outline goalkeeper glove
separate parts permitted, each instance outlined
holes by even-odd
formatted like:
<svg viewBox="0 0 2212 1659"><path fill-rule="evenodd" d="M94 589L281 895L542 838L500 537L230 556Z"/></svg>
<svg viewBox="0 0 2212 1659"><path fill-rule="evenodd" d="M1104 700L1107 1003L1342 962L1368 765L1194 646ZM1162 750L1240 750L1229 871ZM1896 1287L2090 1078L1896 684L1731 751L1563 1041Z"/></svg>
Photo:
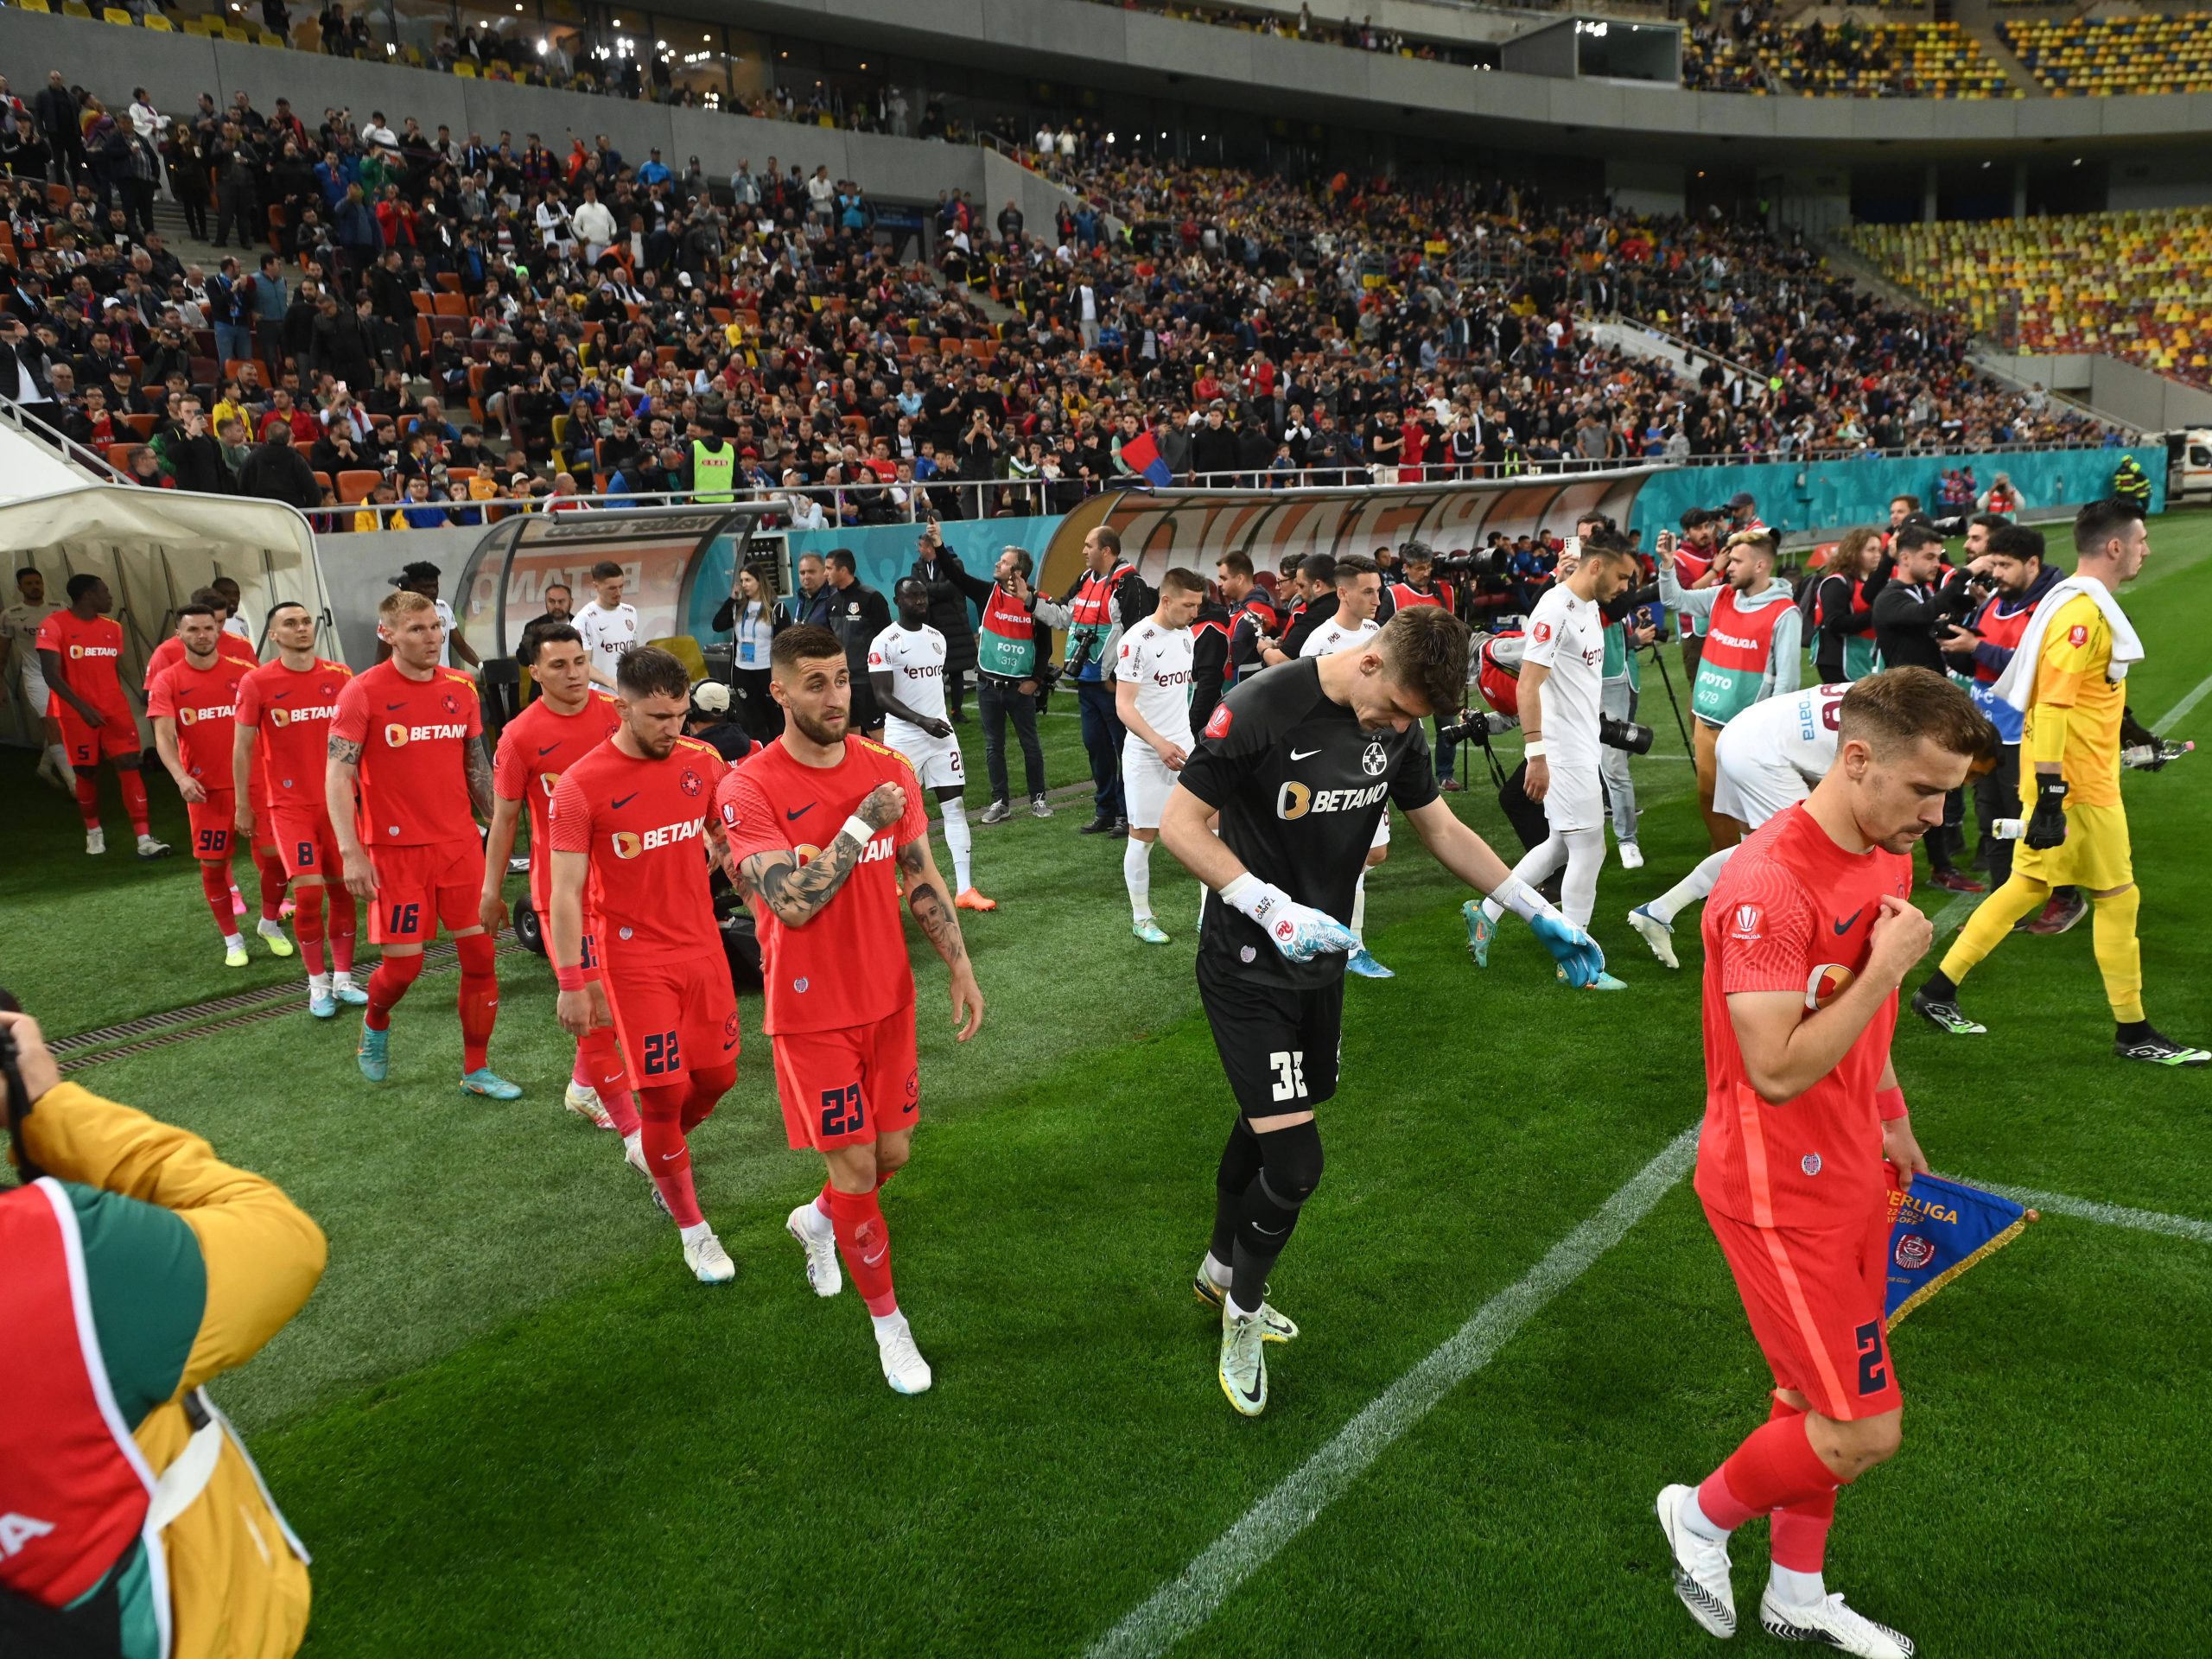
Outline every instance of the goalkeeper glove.
<svg viewBox="0 0 2212 1659"><path fill-rule="evenodd" d="M2131 707L2124 707L2120 728L2120 739L2122 748L2133 748L2156 745L2158 741L2155 734L2135 716Z"/></svg>
<svg viewBox="0 0 2212 1659"><path fill-rule="evenodd" d="M1569 923L1556 911L1546 910L1529 918L1532 933L1546 946L1564 971L1567 982L1575 988L1585 988L1594 983L1604 969L1605 959L1601 948L1584 930Z"/></svg>
<svg viewBox="0 0 2212 1659"><path fill-rule="evenodd" d="M2039 774L2037 779L2037 797L2023 839L2029 848L2042 851L2060 846L2065 841L2068 829L2063 804L2069 790L2063 779Z"/></svg>
<svg viewBox="0 0 2212 1659"><path fill-rule="evenodd" d="M1359 939L1343 924L1322 911L1296 902L1280 888L1262 881L1247 871L1219 891L1222 899L1262 927L1280 953L1289 961L1305 963L1332 951L1352 952L1361 948Z"/></svg>

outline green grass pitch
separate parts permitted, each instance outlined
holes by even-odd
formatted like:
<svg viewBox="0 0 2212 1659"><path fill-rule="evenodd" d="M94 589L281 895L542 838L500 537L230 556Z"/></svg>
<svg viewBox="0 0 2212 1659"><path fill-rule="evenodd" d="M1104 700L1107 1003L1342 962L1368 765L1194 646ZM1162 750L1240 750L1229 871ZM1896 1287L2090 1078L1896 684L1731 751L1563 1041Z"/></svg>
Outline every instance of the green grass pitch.
<svg viewBox="0 0 2212 1659"><path fill-rule="evenodd" d="M1370 942L1398 978L1349 987L1342 1092L1323 1110L1329 1169L1273 1287L1306 1334L1270 1354L1274 1402L1260 1421L1234 1417L1213 1380L1215 1327L1189 1294L1230 1109L1191 979L1195 887L1155 854L1154 892L1171 947L1131 939L1115 842L1076 836L1085 803L976 834L976 880L1003 908L963 920L990 1011L976 1042L953 1045L942 968L918 940L925 1118L913 1163L886 1195L901 1294L938 1383L918 1400L885 1389L858 1301L811 1297L782 1217L819 1185L818 1163L785 1150L753 997L738 1086L694 1141L702 1200L740 1268L727 1288L697 1286L613 1141L559 1109L569 1056L543 962L508 953L493 1064L528 1091L505 1106L461 1096L452 967L426 972L396 1019L389 1084L359 1078L350 1018L318 1025L303 1008L86 1065L77 1080L207 1135L226 1157L276 1177L327 1230L332 1262L310 1306L246 1370L218 1385L316 1561L310 1655L1071 1654L1113 1629L1696 1119L1702 1097L1694 927L1679 976L1653 963L1622 918L1683 873L1702 848L1687 762L1656 683L1646 683L1659 749L1637 766L1648 868L1606 868L1594 930L1630 990L1602 998L1557 989L1540 946L1510 924L1486 973L1465 958L1456 888L1404 833L1370 886ZM1762 1414L1764 1376L1718 1253L1682 1181L1188 1637L1184 1653L1665 1655L1707 1649L1669 1589L1651 1496L1708 1469ZM1842 1497L1828 1582L1937 1656L2212 1652L2212 1244L2053 1216L1912 1317L1893 1344L1908 1397L1905 1452ZM1923 1143L1939 1171L2197 1218L2212 1217L2212 1076L2118 1063L2084 925L2063 938L2011 939L1967 987L1987 1038L1950 1039L1907 1019L1895 1052ZM296 979L296 960L225 971L188 860L137 863L111 797L109 855L84 858L73 810L13 755L1 763L0 976L59 1037ZM2212 1039L2212 753L2128 781L2150 1012L2177 1039ZM2153 722L2200 687L2212 618L2212 518L2156 523L2152 564L2124 598L2148 646L2130 701ZM1071 702L1046 723L1056 790L1084 775ZM1738 1540L1739 1608L1755 1606L1765 1542L1757 1524ZM1458 807L1501 848L1510 837L1480 781ZM181 843L182 811L157 782L157 830ZM2212 734L2212 703L2172 728ZM1748 1618L1739 1648L1774 1646Z"/></svg>

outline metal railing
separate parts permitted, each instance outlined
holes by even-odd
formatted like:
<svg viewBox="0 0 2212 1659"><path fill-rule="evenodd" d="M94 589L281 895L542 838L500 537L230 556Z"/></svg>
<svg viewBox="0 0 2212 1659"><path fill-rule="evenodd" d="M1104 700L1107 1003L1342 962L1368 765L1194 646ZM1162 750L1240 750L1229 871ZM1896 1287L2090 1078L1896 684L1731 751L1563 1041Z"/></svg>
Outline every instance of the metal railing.
<svg viewBox="0 0 2212 1659"><path fill-rule="evenodd" d="M129 484L136 482L129 474L115 467L105 455L73 440L27 407L8 397L0 397L0 422L57 451L64 460L94 474L99 482Z"/></svg>

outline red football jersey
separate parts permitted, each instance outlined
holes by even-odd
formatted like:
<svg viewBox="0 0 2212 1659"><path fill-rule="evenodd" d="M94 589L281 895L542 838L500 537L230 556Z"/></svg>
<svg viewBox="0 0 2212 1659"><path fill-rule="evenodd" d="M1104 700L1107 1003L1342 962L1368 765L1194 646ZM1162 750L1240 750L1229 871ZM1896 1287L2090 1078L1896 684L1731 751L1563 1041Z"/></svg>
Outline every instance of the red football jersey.
<svg viewBox="0 0 2212 1659"><path fill-rule="evenodd" d="M205 670L194 667L188 660L180 660L163 671L152 683L148 707L149 717L174 719L180 757L187 772L212 795L233 792L232 755L239 688L248 671L242 663L219 655L213 665Z"/></svg>
<svg viewBox="0 0 2212 1659"><path fill-rule="evenodd" d="M55 652L60 657L62 679L78 696L101 712L130 718L130 709L120 688L119 670L124 642L121 626L110 616L81 619L66 608L50 614L41 625L35 645L37 650ZM48 713L58 715L69 707L55 694L50 694Z"/></svg>
<svg viewBox="0 0 2212 1659"><path fill-rule="evenodd" d="M460 671L434 667L428 680L413 681L388 659L346 682L339 696L330 735L363 746L358 766L357 830L363 847L423 845L470 837L476 834L467 787L466 748L481 734L480 709L475 683Z"/></svg>
<svg viewBox="0 0 2212 1659"><path fill-rule="evenodd" d="M530 887L533 906L542 918L549 916L550 863L548 814L555 789L567 769L611 736L620 723L612 696L594 687L583 708L573 715L561 716L543 696L530 704L503 729L494 759L494 794L499 798L526 803L531 850Z"/></svg>
<svg viewBox="0 0 2212 1659"><path fill-rule="evenodd" d="M804 766L781 742L771 743L726 778L715 803L732 853L739 860L768 850L793 852L802 865L817 856L870 791L883 783L898 784L906 794L904 817L871 838L858 864L825 907L804 929L788 929L761 903L754 906L764 962L767 1034L841 1029L873 1024L913 1001L915 988L903 928L895 868L895 851L927 834L924 792L905 756L865 739L848 736L840 764L825 769Z"/></svg>
<svg viewBox="0 0 2212 1659"><path fill-rule="evenodd" d="M317 658L307 671L294 671L280 659L252 670L240 683L238 722L256 731L256 760L273 805L289 811L312 812L322 808L328 734L338 713L338 699L351 672L343 665Z"/></svg>
<svg viewBox="0 0 2212 1659"><path fill-rule="evenodd" d="M713 908L704 828L726 767L717 752L703 742L685 737L664 760L635 760L613 742L601 742L569 766L552 792L547 832L551 850L587 854L590 861L585 908L594 917L610 976L618 978L622 963L662 961L709 952L719 962L721 951Z"/></svg>
<svg viewBox="0 0 2212 1659"><path fill-rule="evenodd" d="M1833 1071L1796 1097L1781 1104L1763 1102L1748 1082L1726 1000L1730 994L1788 991L1804 997L1808 1012L1826 1004L1866 967L1872 927L1885 896L1909 897L1912 884L1911 859L1877 849L1855 855L1840 848L1800 803L1769 822L1738 848L1707 902L1701 929L1704 947L1703 1024L1709 1090L1694 1185L1714 1210L1758 1225L1817 1228L1854 1224L1885 1198L1881 1124L1875 1099L1896 1021L1897 998L1894 991Z"/></svg>
<svg viewBox="0 0 2212 1659"><path fill-rule="evenodd" d="M159 643L149 658L142 683L142 690L149 695L155 680L170 667L185 659L185 652L181 640L173 635ZM250 671L260 665L259 659L250 639L225 631L219 635L218 655L225 659L240 662Z"/></svg>

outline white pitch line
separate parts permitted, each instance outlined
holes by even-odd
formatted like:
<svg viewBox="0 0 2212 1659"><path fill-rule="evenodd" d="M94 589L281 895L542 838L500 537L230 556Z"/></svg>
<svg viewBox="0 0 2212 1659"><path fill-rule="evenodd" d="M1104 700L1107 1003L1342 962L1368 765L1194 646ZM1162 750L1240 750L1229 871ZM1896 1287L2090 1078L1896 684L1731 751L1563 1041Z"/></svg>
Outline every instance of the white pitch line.
<svg viewBox="0 0 2212 1659"><path fill-rule="evenodd" d="M2153 725L2152 729L2163 734L2173 725L2188 715L2212 692L2212 676L2208 676Z"/></svg>
<svg viewBox="0 0 2212 1659"><path fill-rule="evenodd" d="M1972 1182L1985 1190L2042 1211L2104 1224L2212 1243L2212 1223L2191 1217L2138 1209L2037 1190L1986 1182Z"/></svg>
<svg viewBox="0 0 2212 1659"><path fill-rule="evenodd" d="M1650 1211L1695 1160L1695 1126L1679 1135L1516 1282L1491 1298L1454 1334L1381 1395L1187 1567L1088 1649L1088 1659L1155 1659L1202 1626L1236 1589L1268 1562L1454 1388L1490 1363L1505 1342L1582 1274Z"/></svg>

